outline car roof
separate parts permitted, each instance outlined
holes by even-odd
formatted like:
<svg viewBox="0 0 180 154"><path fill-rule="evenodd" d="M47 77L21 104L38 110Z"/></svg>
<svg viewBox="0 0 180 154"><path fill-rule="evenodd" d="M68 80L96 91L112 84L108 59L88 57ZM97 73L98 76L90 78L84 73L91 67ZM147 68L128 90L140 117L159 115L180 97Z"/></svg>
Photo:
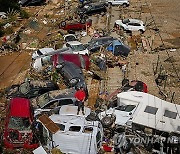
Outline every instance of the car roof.
<svg viewBox="0 0 180 154"><path fill-rule="evenodd" d="M102 37L93 39L90 41L96 41L108 39L113 39L115 38L108 36L110 37Z"/></svg>
<svg viewBox="0 0 180 154"><path fill-rule="evenodd" d="M66 43L69 43L67 44L74 45L78 45L83 44L81 42L77 41L71 41Z"/></svg>
<svg viewBox="0 0 180 154"><path fill-rule="evenodd" d="M143 21L136 19L129 19L130 22L134 23L138 23L143 24Z"/></svg>
<svg viewBox="0 0 180 154"><path fill-rule="evenodd" d="M30 115L30 102L28 99L24 98L21 98L17 97L12 99L11 98L10 105L10 116L21 117L29 117Z"/></svg>

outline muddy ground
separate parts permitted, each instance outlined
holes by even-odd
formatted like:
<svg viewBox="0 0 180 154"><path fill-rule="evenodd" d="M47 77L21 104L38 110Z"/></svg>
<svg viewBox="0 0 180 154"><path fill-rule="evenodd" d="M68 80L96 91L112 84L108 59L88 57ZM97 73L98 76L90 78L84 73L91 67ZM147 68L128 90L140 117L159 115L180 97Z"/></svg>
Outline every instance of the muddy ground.
<svg viewBox="0 0 180 154"><path fill-rule="evenodd" d="M126 77L132 80L136 79L145 82L148 87L148 92L165 100L164 94L169 102L172 98L173 92L175 92L174 99L174 103L180 104L180 48L180 18L179 13L180 5L179 0L131 0L131 4L130 7L126 8L113 7L111 11L111 18L109 26L111 32L113 29L114 21L122 17L124 18L129 17L142 19L147 25L147 31L143 34L134 34L131 36L128 34L122 34L122 32L112 32L111 35L119 38L123 37L125 41L131 48L131 53L127 59L129 63L127 69ZM22 82L26 75L27 71L30 67L31 57L32 50L25 50L23 49L19 52L2 54L0 57L0 89L2 90L10 85ZM36 47L36 40L42 44L48 44L47 34L58 31L57 21L60 21L63 16L58 10L58 5L50 3L44 8L44 6L35 8L33 7L27 8L28 12L33 13L41 9L43 10L35 17L42 22L40 23L38 28L31 28L31 34L26 35L25 39L20 43L30 43L34 41ZM166 82L163 81L162 86L157 86L154 79L163 72L168 76ZM103 17L99 16L93 17L94 26L103 28L105 25L103 22ZM141 45L137 47L139 36L144 38L144 40L149 42L149 44L145 46ZM117 82L120 86L123 75L120 70L119 76L117 76ZM43 26L42 20L45 16L46 13L48 24ZM1 103L0 109L4 111L4 104ZM55 32L52 38L56 39L57 37ZM49 47L53 47L54 44L49 44ZM88 42L84 38L82 42ZM106 89L111 86L112 85L107 85ZM164 95L159 94L160 90ZM107 83L112 84L109 80ZM111 74L108 74L110 79ZM90 37L86 38L90 40ZM30 35L31 38L27 37Z"/></svg>

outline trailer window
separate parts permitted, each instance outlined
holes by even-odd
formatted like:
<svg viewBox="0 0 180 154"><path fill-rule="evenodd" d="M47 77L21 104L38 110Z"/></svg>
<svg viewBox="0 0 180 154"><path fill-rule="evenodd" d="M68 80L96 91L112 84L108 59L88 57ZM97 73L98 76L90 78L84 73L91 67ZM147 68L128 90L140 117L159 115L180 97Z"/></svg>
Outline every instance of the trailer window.
<svg viewBox="0 0 180 154"><path fill-rule="evenodd" d="M180 126L178 126L177 128L177 132L178 130L180 133Z"/></svg>
<svg viewBox="0 0 180 154"><path fill-rule="evenodd" d="M178 113L174 112L168 110L165 110L164 116L169 118L176 119L177 115L177 114Z"/></svg>
<svg viewBox="0 0 180 154"><path fill-rule="evenodd" d="M145 112L147 113L154 114L154 116L157 112L158 108L150 106L146 106L146 107L144 111Z"/></svg>
<svg viewBox="0 0 180 154"><path fill-rule="evenodd" d="M69 131L72 131L79 132L81 128L80 126L71 126L69 129Z"/></svg>
<svg viewBox="0 0 180 154"><path fill-rule="evenodd" d="M96 136L97 147L99 148L100 147L101 135L100 131L99 131Z"/></svg>
<svg viewBox="0 0 180 154"><path fill-rule="evenodd" d="M119 106L114 109L116 109L122 111L129 112L133 110L136 106L134 105L126 105L124 106Z"/></svg>
<svg viewBox="0 0 180 154"><path fill-rule="evenodd" d="M92 133L93 132L93 128L91 127L84 127L83 133Z"/></svg>
<svg viewBox="0 0 180 154"><path fill-rule="evenodd" d="M64 131L65 129L65 125L57 123L54 123L61 129L59 130Z"/></svg>

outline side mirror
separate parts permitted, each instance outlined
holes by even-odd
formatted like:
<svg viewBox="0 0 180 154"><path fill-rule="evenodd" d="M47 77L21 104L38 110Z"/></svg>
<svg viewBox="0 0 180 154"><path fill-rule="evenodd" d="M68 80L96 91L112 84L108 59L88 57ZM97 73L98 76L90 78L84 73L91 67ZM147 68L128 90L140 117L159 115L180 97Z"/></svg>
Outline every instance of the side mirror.
<svg viewBox="0 0 180 154"><path fill-rule="evenodd" d="M131 111L129 114L130 115L132 115Z"/></svg>

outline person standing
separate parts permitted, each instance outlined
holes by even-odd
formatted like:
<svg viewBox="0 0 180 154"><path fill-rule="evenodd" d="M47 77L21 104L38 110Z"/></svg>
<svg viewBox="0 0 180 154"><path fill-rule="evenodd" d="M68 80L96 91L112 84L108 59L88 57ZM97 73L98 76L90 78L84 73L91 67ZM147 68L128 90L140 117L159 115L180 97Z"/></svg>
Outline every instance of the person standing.
<svg viewBox="0 0 180 154"><path fill-rule="evenodd" d="M76 91L75 96L76 99L78 104L78 108L77 115L79 114L80 109L82 109L82 114L85 115L84 110L84 103L86 96L86 94L83 87L81 86L79 90Z"/></svg>

